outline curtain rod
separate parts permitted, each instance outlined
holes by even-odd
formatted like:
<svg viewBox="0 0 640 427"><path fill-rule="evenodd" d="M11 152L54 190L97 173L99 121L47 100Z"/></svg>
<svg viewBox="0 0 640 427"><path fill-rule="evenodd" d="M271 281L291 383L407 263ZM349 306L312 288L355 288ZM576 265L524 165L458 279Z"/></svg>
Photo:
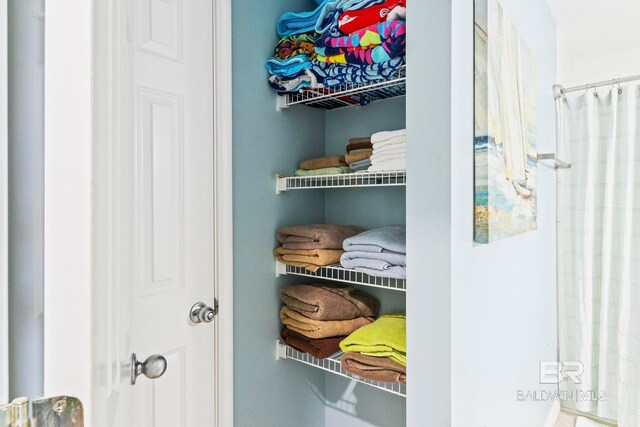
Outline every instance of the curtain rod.
<svg viewBox="0 0 640 427"><path fill-rule="evenodd" d="M599 87L608 86L612 86L617 85L628 82L640 80L640 75L629 76L629 77L613 79L594 83L590 83L583 85L576 86L568 88L565 88L561 85L557 84L553 86L554 99L557 100L563 97L567 93L579 91L583 90L587 90Z"/></svg>

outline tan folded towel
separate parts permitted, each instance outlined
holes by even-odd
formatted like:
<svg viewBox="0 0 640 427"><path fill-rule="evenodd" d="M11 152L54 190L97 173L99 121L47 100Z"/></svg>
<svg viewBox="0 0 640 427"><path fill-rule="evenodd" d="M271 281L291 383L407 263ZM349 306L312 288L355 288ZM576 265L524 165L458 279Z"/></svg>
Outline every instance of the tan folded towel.
<svg viewBox="0 0 640 427"><path fill-rule="evenodd" d="M325 168L345 166L346 165L344 156L340 155L330 156L308 160L304 161L299 164L300 169L308 170L312 170Z"/></svg>
<svg viewBox="0 0 640 427"><path fill-rule="evenodd" d="M375 320L369 317L360 317L353 319L345 320L322 321L310 319L284 306L280 312L280 321L290 329L307 337L315 339L340 336L345 336L350 334L359 328L371 323Z"/></svg>
<svg viewBox="0 0 640 427"><path fill-rule="evenodd" d="M349 153L345 155L345 160L347 164L350 164L368 158L372 155L373 150L369 149L367 150L355 150L358 152L355 152Z"/></svg>
<svg viewBox="0 0 640 427"><path fill-rule="evenodd" d="M306 269L314 272L318 270L320 266L324 266L339 263L341 255L344 253L344 250L338 249L290 249L279 247L274 250L274 254L277 260L286 264L302 267Z"/></svg>
<svg viewBox="0 0 640 427"><path fill-rule="evenodd" d="M288 286L280 289L280 298L286 304L288 308L301 314L308 318L316 320L340 320L353 319L359 317L376 317L380 302L374 297L351 287L343 286L336 286L303 284Z"/></svg>
<svg viewBox="0 0 640 427"><path fill-rule="evenodd" d="M342 249L343 240L365 231L362 227L354 225L310 224L302 226L284 227L280 228L277 232L277 239L281 243L283 248L292 249Z"/></svg>
<svg viewBox="0 0 640 427"><path fill-rule="evenodd" d="M346 353L341 357L341 364L344 369L349 372L360 377L372 380L386 382L393 382L406 383L406 367L388 358L384 357L367 356L359 353L352 352Z"/></svg>

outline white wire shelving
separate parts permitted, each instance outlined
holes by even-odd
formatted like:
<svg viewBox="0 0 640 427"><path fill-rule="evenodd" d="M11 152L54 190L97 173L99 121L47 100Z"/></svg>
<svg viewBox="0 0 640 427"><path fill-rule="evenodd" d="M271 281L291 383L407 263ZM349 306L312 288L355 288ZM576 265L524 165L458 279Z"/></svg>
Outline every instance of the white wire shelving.
<svg viewBox="0 0 640 427"><path fill-rule="evenodd" d="M387 186L406 186L406 171L402 171L366 172L347 173L343 174L294 177L276 175L276 194L287 191L292 190L317 189L338 188L384 187Z"/></svg>
<svg viewBox="0 0 640 427"><path fill-rule="evenodd" d="M295 93L291 93L281 96L277 96L277 102L276 109L279 111L290 106L300 104L329 110L334 109L353 106L362 106L374 101L402 96L406 96L406 64L393 74L388 80L363 83L352 83L340 85L329 88L323 88L317 89L307 88Z"/></svg>
<svg viewBox="0 0 640 427"><path fill-rule="evenodd" d="M355 270L342 268L339 264L321 267L315 272L303 268L284 264L280 262L276 261L276 276L285 275L291 275L314 278L365 286L375 287L406 292L406 280L386 277L372 276Z"/></svg>
<svg viewBox="0 0 640 427"><path fill-rule="evenodd" d="M342 376L390 393L404 397L406 397L406 384L383 382L366 379L352 374L342 368L340 361L343 353L339 352L325 359L318 359L309 354L300 351L288 346L279 339L276 345L276 355L277 359L289 359Z"/></svg>

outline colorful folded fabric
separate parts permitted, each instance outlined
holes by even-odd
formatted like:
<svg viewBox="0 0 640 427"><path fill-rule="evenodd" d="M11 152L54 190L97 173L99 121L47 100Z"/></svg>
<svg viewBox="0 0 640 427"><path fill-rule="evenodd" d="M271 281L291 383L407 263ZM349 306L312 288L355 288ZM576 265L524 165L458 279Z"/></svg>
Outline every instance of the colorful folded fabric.
<svg viewBox="0 0 640 427"><path fill-rule="evenodd" d="M351 34L359 30L384 21L406 20L406 4L405 0L387 0L387 1L363 9L353 10L349 10L341 14L338 21L338 27L343 34Z"/></svg>
<svg viewBox="0 0 640 427"><path fill-rule="evenodd" d="M351 172L350 166L341 166L339 167L334 167L317 169L309 170L299 169L295 171L295 176L307 176L330 175L335 175L347 173Z"/></svg>
<svg viewBox="0 0 640 427"><path fill-rule="evenodd" d="M274 56L275 58L286 59L299 55L306 55L310 59L315 58L315 43L318 36L315 32L310 34L297 34L281 38L275 47Z"/></svg>
<svg viewBox="0 0 640 427"><path fill-rule="evenodd" d="M283 93L296 92L306 87L317 88L322 87L322 85L318 83L315 75L308 70L304 70L295 75L286 77L280 76L269 76L269 85L279 92Z"/></svg>
<svg viewBox="0 0 640 427"><path fill-rule="evenodd" d="M304 161L298 164L300 169L309 170L320 169L324 168L345 166L345 156L341 155L337 155L335 156L328 156Z"/></svg>
<svg viewBox="0 0 640 427"><path fill-rule="evenodd" d="M266 63L266 67L270 74L279 76L290 77L295 75L307 69L311 69L312 64L306 55L299 55L294 57L286 59L270 58Z"/></svg>
<svg viewBox="0 0 640 427"><path fill-rule="evenodd" d="M389 226L368 230L348 238L343 241L343 249L346 251L356 251L380 253L387 253L406 254L406 226Z"/></svg>
<svg viewBox="0 0 640 427"><path fill-rule="evenodd" d="M404 21L391 21L378 24L361 30L349 36L320 38L316 43L315 51L319 62L351 64L373 64L382 63L404 54L406 43L405 39L406 29Z"/></svg>
<svg viewBox="0 0 640 427"><path fill-rule="evenodd" d="M292 249L342 249L343 241L347 238L351 237L364 231L362 227L355 225L312 224L299 226L283 227L277 231L277 239L281 243L283 248Z"/></svg>
<svg viewBox="0 0 640 427"><path fill-rule="evenodd" d="M325 88L346 84L355 84L375 82L389 79L401 68L404 62L404 57L398 57L384 63L368 65L340 64L331 64L324 62L320 62L316 60L312 61L312 67L310 70L316 75L318 82L323 84Z"/></svg>
<svg viewBox="0 0 640 427"><path fill-rule="evenodd" d="M347 146L346 147L346 153L350 153L357 150L364 149L371 149L374 147L371 143L371 137L356 137L354 138L350 138Z"/></svg>
<svg viewBox="0 0 640 427"><path fill-rule="evenodd" d="M343 352L348 353L355 352L374 357L387 357L406 367L406 316L403 314L391 314L382 316L371 324L362 327L355 331L339 344Z"/></svg>
<svg viewBox="0 0 640 427"><path fill-rule="evenodd" d="M338 0L340 1L326 3L322 8L315 26L315 30L320 34L325 34L333 36L340 36L341 34L338 24L339 18L341 14L348 10L357 10L366 8L382 2L385 0Z"/></svg>
<svg viewBox="0 0 640 427"><path fill-rule="evenodd" d="M385 41L396 39L402 37L406 34L406 26L405 21L389 21L369 26L347 36L331 37L321 36L316 40L315 49L316 53L324 55L335 55L349 52L348 49L361 48L368 49L382 45Z"/></svg>
<svg viewBox="0 0 640 427"><path fill-rule="evenodd" d="M372 154L373 150L369 149L365 150L356 150L352 152L347 154L344 156L345 160L346 163L350 165L353 163L369 158Z"/></svg>
<svg viewBox="0 0 640 427"><path fill-rule="evenodd" d="M310 271L316 272L321 266L331 265L340 262L340 257L344 251L337 249L290 249L279 247L274 250L274 255L278 261L282 262L282 263L304 268Z"/></svg>
<svg viewBox="0 0 640 427"><path fill-rule="evenodd" d="M341 358L341 365L347 371L359 377L369 379L376 381L406 383L406 367L389 358L383 357L368 356L360 353L351 352L353 353L345 353Z"/></svg>
<svg viewBox="0 0 640 427"><path fill-rule="evenodd" d="M285 305L280 312L280 318L282 323L289 329L299 333L307 337L315 339L348 335L360 328L373 322L374 319L370 317L359 317L354 319L344 320L322 321L310 319L297 312L290 309Z"/></svg>
<svg viewBox="0 0 640 427"><path fill-rule="evenodd" d="M311 339L299 333L285 327L281 331L281 336L287 345L303 352L310 354L319 359L323 359L337 353L340 349L339 344L345 337L343 336L318 339Z"/></svg>
<svg viewBox="0 0 640 427"><path fill-rule="evenodd" d="M301 314L308 318L316 320L346 320L361 317L376 317L379 307L379 302L375 297L345 286L310 285L304 284L284 287L280 291L280 297L282 301L288 308Z"/></svg>

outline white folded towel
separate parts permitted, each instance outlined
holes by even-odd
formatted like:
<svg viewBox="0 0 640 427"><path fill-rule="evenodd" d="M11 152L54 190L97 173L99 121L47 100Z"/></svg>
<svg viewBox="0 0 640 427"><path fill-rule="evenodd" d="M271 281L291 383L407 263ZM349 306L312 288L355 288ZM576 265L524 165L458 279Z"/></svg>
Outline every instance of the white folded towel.
<svg viewBox="0 0 640 427"><path fill-rule="evenodd" d="M386 140L377 142L374 144L372 144L374 150L383 148L387 146L404 145L406 145L406 136L402 135L401 136L397 136Z"/></svg>
<svg viewBox="0 0 640 427"><path fill-rule="evenodd" d="M371 137L371 143L374 144L377 142L381 142L395 137L404 136L406 140L406 129L402 129L394 131L385 131L374 133Z"/></svg>
<svg viewBox="0 0 640 427"><path fill-rule="evenodd" d="M383 162L386 161L394 159L406 159L406 153L386 153L386 154L374 156L370 156L372 157L370 159L372 164L378 164Z"/></svg>
<svg viewBox="0 0 640 427"><path fill-rule="evenodd" d="M403 145L394 145L383 147L383 149L374 150L372 154L374 156L379 156L387 154L395 154L402 153L406 154L406 145L402 144Z"/></svg>
<svg viewBox="0 0 640 427"><path fill-rule="evenodd" d="M388 171L393 170L406 170L406 158L400 158L398 159L392 159L384 161L379 163L373 164L369 167L368 172Z"/></svg>

